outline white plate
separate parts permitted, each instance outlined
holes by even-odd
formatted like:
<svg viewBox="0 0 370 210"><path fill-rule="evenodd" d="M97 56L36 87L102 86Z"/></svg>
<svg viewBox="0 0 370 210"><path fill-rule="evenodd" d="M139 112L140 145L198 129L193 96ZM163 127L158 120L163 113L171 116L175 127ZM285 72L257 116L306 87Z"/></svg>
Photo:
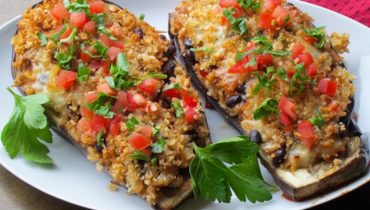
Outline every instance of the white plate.
<svg viewBox="0 0 370 210"><path fill-rule="evenodd" d="M136 196L129 196L124 188L115 193L107 189L110 178L105 174L97 173L94 164L90 163L77 149L56 135L54 135L54 143L49 146L51 156L55 162L55 166L51 168L44 168L28 163L21 158L11 159L0 145L0 163L17 177L38 189L46 193L74 204L94 209L126 209L135 210L150 209L144 201ZM351 37L350 53L344 55L346 66L359 78L355 81L357 89L355 110L359 115L359 125L365 133L370 131L370 108L370 100L368 100L370 91L370 69L365 70L365 66L370 67L370 29L346 17L322 8L298 1L291 1L297 6L311 15L316 19L317 26L326 25L329 32L333 31L350 33ZM241 203L234 198L230 204L220 204L199 200L188 199L179 209L247 209L299 209L311 207L338 197L370 181L370 172L367 175L344 187L333 192L305 202L292 202L283 198L281 191L275 193L271 201L259 204ZM10 41L15 31L19 16L0 28L0 64L1 68L0 75L0 96L1 100L0 119L0 128L3 127L10 115L13 105L13 99L4 89L12 84L12 78L10 72L11 50ZM161 31L167 31L167 15L181 2L178 0L130 0L122 4L137 15L141 13L147 14L145 20ZM211 130L213 141L237 134L234 130L230 128L218 114L213 111L207 110L206 112ZM271 176L263 168L263 174L268 182L273 183Z"/></svg>

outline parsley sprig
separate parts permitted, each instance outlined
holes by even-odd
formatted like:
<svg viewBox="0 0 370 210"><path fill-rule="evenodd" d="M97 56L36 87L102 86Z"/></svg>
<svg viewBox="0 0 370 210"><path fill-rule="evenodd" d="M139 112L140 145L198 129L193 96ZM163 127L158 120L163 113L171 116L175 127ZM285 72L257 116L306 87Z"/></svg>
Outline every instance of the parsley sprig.
<svg viewBox="0 0 370 210"><path fill-rule="evenodd" d="M279 115L278 114L278 102L276 99L270 98L268 98L264 101L263 101L261 105L257 107L258 108L253 111L253 116L255 120L263 119L271 114Z"/></svg>
<svg viewBox="0 0 370 210"><path fill-rule="evenodd" d="M303 28L304 32L311 37L315 39L315 45L317 48L321 48L325 45L326 41L326 37L324 29L326 27L319 27L317 28Z"/></svg>
<svg viewBox="0 0 370 210"><path fill-rule="evenodd" d="M268 67L264 73L256 72L257 77L259 82L252 91L252 92L254 95L258 94L259 91L264 88L267 89L267 94L269 94L272 90L276 82L278 77L281 77L282 79L287 81L288 79L286 72L284 68L280 67L276 69L275 68L271 66L272 67Z"/></svg>
<svg viewBox="0 0 370 210"><path fill-rule="evenodd" d="M272 199L272 194L273 188L263 181L257 159L257 154L259 147L244 136L230 138L210 145L204 148L201 148L193 144L196 154L190 165L190 171L194 195L203 197L208 200L230 203L232 192L236 195L239 200L244 202L248 200L254 203L258 201L261 202Z"/></svg>
<svg viewBox="0 0 370 210"><path fill-rule="evenodd" d="M254 0L237 0L238 4L243 8L243 10L251 9L253 12L257 12L258 10L261 6L261 2Z"/></svg>
<svg viewBox="0 0 370 210"><path fill-rule="evenodd" d="M233 30L241 35L243 35L247 33L247 31L246 18L243 16L236 18L235 19L234 15L236 12L235 8L229 8L223 10L223 14L226 18L230 24Z"/></svg>
<svg viewBox="0 0 370 210"><path fill-rule="evenodd" d="M10 157L13 159L19 154L29 161L42 164L51 164L53 163L52 159L48 156L49 150L41 141L48 143L52 143L52 134L48 126L47 118L44 112L45 111L43 105L49 102L49 97L45 94L38 94L27 96L22 96L15 94L10 88L6 89L14 96L15 104L11 117L3 129L1 135L1 139L4 146Z"/></svg>
<svg viewBox="0 0 370 210"><path fill-rule="evenodd" d="M289 88L289 93L294 95L298 95L302 93L305 89L306 85L315 84L316 84L316 81L309 78L307 74L306 73L305 68L303 63L299 64L298 63L295 67L295 71L290 81Z"/></svg>
<svg viewBox="0 0 370 210"><path fill-rule="evenodd" d="M100 115L106 118L111 118L114 116L114 112L112 110L111 112L112 105L116 100L116 98L108 95L102 92L98 92L98 97L94 102L90 103L86 103L86 108L94 112L95 114Z"/></svg>

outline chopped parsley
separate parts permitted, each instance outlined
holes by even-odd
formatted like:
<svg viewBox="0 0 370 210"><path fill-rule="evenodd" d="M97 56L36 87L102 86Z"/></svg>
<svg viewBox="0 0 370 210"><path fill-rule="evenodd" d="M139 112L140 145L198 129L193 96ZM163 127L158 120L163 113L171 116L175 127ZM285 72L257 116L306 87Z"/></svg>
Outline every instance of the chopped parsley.
<svg viewBox="0 0 370 210"><path fill-rule="evenodd" d="M53 35L51 39L53 42L57 44L60 39L60 38L66 31L68 27L68 25L64 24L60 31Z"/></svg>
<svg viewBox="0 0 370 210"><path fill-rule="evenodd" d="M63 0L65 8L67 8L69 12L84 12L89 13L89 4L85 1L87 0L77 0L71 4L69 0Z"/></svg>
<svg viewBox="0 0 370 210"><path fill-rule="evenodd" d="M74 43L72 43L72 45L67 48L68 49L64 51L66 52L62 52L60 49L60 43L58 49L54 56L54 57L57 61L57 64L61 69L68 70L72 68L72 62L76 51L76 47Z"/></svg>
<svg viewBox="0 0 370 210"><path fill-rule="evenodd" d="M77 79L80 83L84 82L88 80L90 75L90 69L86 66L82 64L80 64L78 68L77 75Z"/></svg>
<svg viewBox="0 0 370 210"><path fill-rule="evenodd" d="M173 100L171 104L171 107L176 110L175 111L176 118L179 118L183 116L184 112L183 108L180 101L178 100Z"/></svg>
<svg viewBox="0 0 370 210"><path fill-rule="evenodd" d="M104 93L100 92L98 93L98 97L94 102L90 103L86 103L86 108L94 112L95 114L100 115L106 118L111 118L114 116L114 112L111 111L112 104L116 101L116 98L108 95Z"/></svg>
<svg viewBox="0 0 370 210"><path fill-rule="evenodd" d="M145 18L145 14L141 13L139 17L139 20L143 21Z"/></svg>
<svg viewBox="0 0 370 210"><path fill-rule="evenodd" d="M158 165L159 160L157 159L159 158L155 157L151 159L151 164L155 166Z"/></svg>
<svg viewBox="0 0 370 210"><path fill-rule="evenodd" d="M104 136L104 131L102 130L100 130L97 135L96 137L96 141L98 146L102 147L104 143L103 134Z"/></svg>
<svg viewBox="0 0 370 210"><path fill-rule="evenodd" d="M163 87L163 92L170 89L178 89L176 90L180 89L180 85L177 83L172 83L170 84L166 84L164 88Z"/></svg>
<svg viewBox="0 0 370 210"><path fill-rule="evenodd" d="M106 29L105 24L105 14L103 13L99 13L101 14L96 14L98 15L93 16L93 20L95 21L97 30L101 33L105 34L110 39L114 41L119 40L115 37Z"/></svg>
<svg viewBox="0 0 370 210"><path fill-rule="evenodd" d="M317 83L316 82L315 80L310 79L306 73L305 68L303 63L299 64L298 63L295 67L295 71L290 81L289 88L289 93L294 95L298 95L302 93L305 89L306 85L313 84Z"/></svg>
<svg viewBox="0 0 370 210"><path fill-rule="evenodd" d="M312 28L306 29L308 28L303 28L304 32L309 36L315 39L315 45L317 48L321 48L325 45L326 41L326 37L324 29L326 27L320 27L316 28Z"/></svg>
<svg viewBox="0 0 370 210"><path fill-rule="evenodd" d="M252 92L255 96L262 88L266 88L268 92L266 93L269 93L273 88L278 76L282 78L284 80L288 80L286 73L287 72L283 69L285 68L279 67L276 71L275 68L271 66L266 69L266 73L265 71L261 76L259 72L256 72L257 77L259 82L252 91Z"/></svg>
<svg viewBox="0 0 370 210"><path fill-rule="evenodd" d="M46 46L48 42L46 37L45 34L43 34L39 32L36 33L38 34L36 34L40 41L41 46Z"/></svg>
<svg viewBox="0 0 370 210"><path fill-rule="evenodd" d="M95 42L93 45L93 47L96 51L98 57L104 58L108 57L107 56L108 47L107 47L100 42Z"/></svg>
<svg viewBox="0 0 370 210"><path fill-rule="evenodd" d="M253 116L255 120L259 120L264 118L270 115L270 114L274 114L277 115L278 113L278 101L275 99L271 98L267 98L264 102L253 111Z"/></svg>
<svg viewBox="0 0 370 210"><path fill-rule="evenodd" d="M223 140L209 145L203 148L198 147L193 142L193 146L196 154L190 165L190 172L193 190L195 197L201 196L207 200L229 203L233 193L242 202L248 200L254 203L258 201L261 202L271 200L274 188L265 183L262 177L257 159L257 154L259 150L258 145L254 143L244 136L240 136Z"/></svg>
<svg viewBox="0 0 370 210"><path fill-rule="evenodd" d="M151 145L151 151L154 153L158 154L162 153L166 144L166 140L162 137L159 137L157 142Z"/></svg>
<svg viewBox="0 0 370 210"><path fill-rule="evenodd" d="M191 48L190 50L194 52L203 52L210 53L214 50L212 48L206 47L201 47L199 48Z"/></svg>
<svg viewBox="0 0 370 210"><path fill-rule="evenodd" d="M247 32L246 19L244 16L237 18L236 18L233 16L236 12L234 8L230 9L230 8L223 10L223 14L226 18L230 24L233 30L241 35L243 35Z"/></svg>
<svg viewBox="0 0 370 210"><path fill-rule="evenodd" d="M136 125L140 124L139 123L138 119L134 117L131 117L126 123L126 127L127 127L129 131L133 131Z"/></svg>
<svg viewBox="0 0 370 210"><path fill-rule="evenodd" d="M141 151L137 151L133 152L130 156L132 158L136 160L149 161L149 159L147 155L146 155Z"/></svg>
<svg viewBox="0 0 370 210"><path fill-rule="evenodd" d="M320 111L319 113L319 110L317 116L314 117L309 119L309 120L312 125L316 125L319 129L320 128L323 126L324 122L323 116L322 118Z"/></svg>
<svg viewBox="0 0 370 210"><path fill-rule="evenodd" d="M48 156L49 150L42 142L43 141L47 143L52 143L52 134L48 126L47 118L44 112L45 112L43 105L49 102L49 97L45 94L38 94L27 96L21 96L16 94L9 88L6 89L13 95L15 102L14 108L11 116L9 120L2 130L1 137L2 143L10 157L13 159L19 154L29 161L42 164L51 164L53 163L52 159Z"/></svg>
<svg viewBox="0 0 370 210"><path fill-rule="evenodd" d="M126 56L122 53L117 54L117 59L116 64L112 64L110 67L110 74L113 76L107 77L106 76L106 81L107 81L110 87L119 90L124 89L126 90L133 86L134 86L135 83L127 78L129 74L129 65Z"/></svg>
<svg viewBox="0 0 370 210"><path fill-rule="evenodd" d="M254 0L237 0L237 1L241 7L242 7L244 11L245 10L246 10L250 8L253 12L259 11L258 10L261 6L261 2Z"/></svg>

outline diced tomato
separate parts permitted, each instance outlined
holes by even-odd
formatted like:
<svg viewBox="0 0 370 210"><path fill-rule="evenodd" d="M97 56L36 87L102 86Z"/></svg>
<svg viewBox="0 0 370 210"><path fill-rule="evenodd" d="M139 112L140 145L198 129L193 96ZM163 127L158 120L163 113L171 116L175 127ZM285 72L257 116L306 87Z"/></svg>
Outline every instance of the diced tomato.
<svg viewBox="0 0 370 210"><path fill-rule="evenodd" d="M190 124L191 123L196 119L196 114L197 114L195 110L195 107L187 107L185 110L184 115L185 121Z"/></svg>
<svg viewBox="0 0 370 210"><path fill-rule="evenodd" d="M104 74L104 75L108 75L110 74L109 67L110 69L110 64L111 64L110 60L103 60L101 64L102 70Z"/></svg>
<svg viewBox="0 0 370 210"><path fill-rule="evenodd" d="M206 78L209 74L209 71L202 69L200 71L199 69L199 73L202 77Z"/></svg>
<svg viewBox="0 0 370 210"><path fill-rule="evenodd" d="M83 12L73 12L72 14L71 12L70 21L71 25L76 26L74 27L82 28L85 24L87 20L86 14Z"/></svg>
<svg viewBox="0 0 370 210"><path fill-rule="evenodd" d="M189 107L195 107L199 104L198 103L197 99L192 96L185 90L181 90L182 98L184 105L184 106Z"/></svg>
<svg viewBox="0 0 370 210"><path fill-rule="evenodd" d="M71 33L73 31L68 27L64 33L60 36L60 40L63 39L67 38ZM55 33L57 33L61 31L63 27L64 26L60 25L58 26L57 27L55 31L57 32Z"/></svg>
<svg viewBox="0 0 370 210"><path fill-rule="evenodd" d="M287 71L287 75L289 79L291 79L295 73L295 69L290 69L288 70Z"/></svg>
<svg viewBox="0 0 370 210"><path fill-rule="evenodd" d="M308 76L308 78L309 76L312 80L316 74L317 70L316 64L314 63L313 63L306 69L306 73Z"/></svg>
<svg viewBox="0 0 370 210"><path fill-rule="evenodd" d="M83 31L93 33L97 32L96 31L96 25L94 21L90 21L86 23L83 28Z"/></svg>
<svg viewBox="0 0 370 210"><path fill-rule="evenodd" d="M136 109L145 107L147 103L146 99L141 95L139 94L134 94L128 93L127 95L128 107L128 111L135 111Z"/></svg>
<svg viewBox="0 0 370 210"><path fill-rule="evenodd" d="M283 26L283 25L286 21L289 16L289 11L281 6L280 5L276 7L273 12L271 16L275 21L275 25L276 24L279 26Z"/></svg>
<svg viewBox="0 0 370 210"><path fill-rule="evenodd" d="M103 34L101 34L100 36L100 40L104 43L103 44L109 47L116 47L122 49L124 48L124 46L122 42L118 40L113 40L109 39L109 37Z"/></svg>
<svg viewBox="0 0 370 210"><path fill-rule="evenodd" d="M122 120L122 115L116 115L113 119L110 124L109 130L109 134L113 136L115 136L119 134L120 130L120 123Z"/></svg>
<svg viewBox="0 0 370 210"><path fill-rule="evenodd" d="M91 118L92 118L94 114L93 111L92 111L88 109L84 106L82 106L81 109L81 116L87 119L87 120L91 120Z"/></svg>
<svg viewBox="0 0 370 210"><path fill-rule="evenodd" d="M307 53L303 52L305 53L302 53L297 56L298 62L299 63L304 63L304 65L306 69L314 62L313 58L311 54L306 52Z"/></svg>
<svg viewBox="0 0 370 210"><path fill-rule="evenodd" d="M258 69L258 65L257 61L256 64L251 66L246 66L248 62L249 62L253 55L248 55L250 56L247 56L242 60L238 62L228 70L228 73L234 74L241 73L249 73Z"/></svg>
<svg viewBox="0 0 370 210"><path fill-rule="evenodd" d="M136 132L132 132L131 136L129 138L129 144L137 150L142 150L149 146L150 146L151 142L150 138Z"/></svg>
<svg viewBox="0 0 370 210"><path fill-rule="evenodd" d="M303 52L305 48L302 44L298 43L297 43L293 46L291 55L292 59L298 58L297 57L298 55L302 53L303 53Z"/></svg>
<svg viewBox="0 0 370 210"><path fill-rule="evenodd" d="M298 129L299 137L302 142L307 148L311 149L314 143L315 138L314 133L313 127L312 126L309 121L300 121L298 124Z"/></svg>
<svg viewBox="0 0 370 210"><path fill-rule="evenodd" d="M83 118L82 118L78 121L77 125L77 129L81 132L85 134L92 134L91 124L87 119Z"/></svg>
<svg viewBox="0 0 370 210"><path fill-rule="evenodd" d="M263 4L263 9L266 11L268 11L272 12L277 6L282 4L282 0L265 0Z"/></svg>
<svg viewBox="0 0 370 210"><path fill-rule="evenodd" d="M80 50L79 55L80 59L84 62L82 63L87 63L92 59L90 55L86 54L81 48ZM88 50L90 49L86 49L84 50Z"/></svg>
<svg viewBox="0 0 370 210"><path fill-rule="evenodd" d="M112 106L112 110L116 113L120 113L123 111L121 110L126 110L126 109L128 105L128 101L126 92L122 91L119 91L117 94L117 99L113 107Z"/></svg>
<svg viewBox="0 0 370 210"><path fill-rule="evenodd" d="M140 132L141 134L149 138L151 138L153 134L153 128L151 126L145 125L141 127Z"/></svg>
<svg viewBox="0 0 370 210"><path fill-rule="evenodd" d="M272 64L273 64L273 58L271 54L260 54L256 56L256 58L258 65L259 69L265 68Z"/></svg>
<svg viewBox="0 0 370 210"><path fill-rule="evenodd" d="M180 93L179 94L179 90L175 89L168 89L167 91L166 89L163 93L166 97L170 98L179 97Z"/></svg>
<svg viewBox="0 0 370 210"><path fill-rule="evenodd" d="M263 13L262 14L260 17L258 24L259 27L265 30L274 30L276 26L273 22L272 23L273 19L271 15L271 13L267 12Z"/></svg>
<svg viewBox="0 0 370 210"><path fill-rule="evenodd" d="M99 133L97 132L103 131L105 134L106 132L110 122L109 119L107 119L102 116L98 115L94 115L91 120L91 128L94 132Z"/></svg>
<svg viewBox="0 0 370 210"><path fill-rule="evenodd" d="M237 1L238 0L220 0L219 3L220 7L224 8L228 8L232 7L237 8L235 7L240 7L240 6Z"/></svg>
<svg viewBox="0 0 370 210"><path fill-rule="evenodd" d="M98 96L96 92L91 92L93 93L88 93L84 95L84 99L87 103L91 103L95 101L98 97Z"/></svg>
<svg viewBox="0 0 370 210"><path fill-rule="evenodd" d="M77 77L77 73L72 71L61 70L58 75L57 78L57 85L62 88L66 90L70 90L75 83Z"/></svg>
<svg viewBox="0 0 370 210"><path fill-rule="evenodd" d="M95 14L104 12L105 10L105 5L103 1L97 0L99 1L94 1L90 3L89 8L91 13Z"/></svg>
<svg viewBox="0 0 370 210"><path fill-rule="evenodd" d="M291 125L291 121L288 115L281 111L280 114L280 115L279 119L282 124L287 127Z"/></svg>
<svg viewBox="0 0 370 210"><path fill-rule="evenodd" d="M318 84L318 90L321 94L325 94L331 96L335 96L337 89L337 83L328 78L326 78L321 80L320 80Z"/></svg>
<svg viewBox="0 0 370 210"><path fill-rule="evenodd" d="M69 17L69 13L67 9L65 8L63 3L58 3L53 7L55 8L51 9L50 14L51 12L52 16L58 20L62 20L63 18L67 18Z"/></svg>
<svg viewBox="0 0 370 210"><path fill-rule="evenodd" d="M160 81L156 79L152 78L149 78L144 80L136 87L142 91L150 95L154 95L157 91L160 84Z"/></svg>
<svg viewBox="0 0 370 210"><path fill-rule="evenodd" d="M296 110L296 106L288 97L282 96L280 99L279 104L279 108L281 111L282 112L289 116L290 119L295 121L297 119Z"/></svg>
<svg viewBox="0 0 370 210"><path fill-rule="evenodd" d="M309 36L305 36L304 39L305 41L311 44L313 44L315 41L313 37Z"/></svg>
<svg viewBox="0 0 370 210"><path fill-rule="evenodd" d="M111 61L115 61L117 57L118 54L122 52L122 49L115 47L110 47L107 52L108 55Z"/></svg>
<svg viewBox="0 0 370 210"><path fill-rule="evenodd" d="M105 82L103 83L98 85L97 87L97 91L100 92L104 93L108 95L111 95L112 96L117 94L117 92L111 88L107 82Z"/></svg>

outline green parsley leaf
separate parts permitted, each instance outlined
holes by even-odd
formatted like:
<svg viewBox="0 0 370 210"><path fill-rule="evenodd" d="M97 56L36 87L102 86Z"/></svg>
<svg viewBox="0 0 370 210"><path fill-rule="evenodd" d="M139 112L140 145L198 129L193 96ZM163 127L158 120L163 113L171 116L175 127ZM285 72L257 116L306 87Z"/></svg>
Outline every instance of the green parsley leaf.
<svg viewBox="0 0 370 210"><path fill-rule="evenodd" d="M84 82L88 80L90 75L90 69L86 66L82 64L81 63L78 69L77 76L77 78L80 83Z"/></svg>
<svg viewBox="0 0 370 210"><path fill-rule="evenodd" d="M277 80L277 76L280 76L282 79L287 81L288 79L286 72L284 69L285 68L279 67L276 71L274 67L271 66L266 69L266 72L261 75L260 74L259 72L256 72L257 77L259 82L252 91L252 92L255 96L262 88L266 88L267 89L267 93L268 95L273 88Z"/></svg>
<svg viewBox="0 0 370 210"><path fill-rule="evenodd" d="M178 89L176 90L180 89L180 85L177 83L172 83L170 84L166 84L164 88L163 87L163 92L170 89Z"/></svg>
<svg viewBox="0 0 370 210"><path fill-rule="evenodd" d="M153 136L155 136L159 133L159 129L154 127L153 128Z"/></svg>
<svg viewBox="0 0 370 210"><path fill-rule="evenodd" d="M326 41L326 37L324 29L326 27L319 27L317 28L308 28L310 29L303 28L304 32L308 35L315 39L315 45L317 48L321 48L325 45Z"/></svg>
<svg viewBox="0 0 370 210"><path fill-rule="evenodd" d="M273 114L277 115L278 113L278 107L277 109L278 101L275 99L271 98L267 98L258 108L253 111L253 116L255 120L263 119L271 114Z"/></svg>
<svg viewBox="0 0 370 210"><path fill-rule="evenodd" d="M98 93L98 97L94 102L90 103L86 103L86 108L94 112L95 114L100 115L106 118L111 118L114 116L114 112L111 111L112 103L113 105L116 100L116 98L108 95L104 93L100 92Z"/></svg>
<svg viewBox="0 0 370 210"><path fill-rule="evenodd" d="M129 71L129 65L125 55L123 53L119 53L117 56L117 60L115 66L113 63L110 67L110 73L113 77L106 77L106 79L110 87L118 90L123 89L127 90L135 85L134 81L128 80Z"/></svg>
<svg viewBox="0 0 370 210"><path fill-rule="evenodd" d="M39 38L41 46L46 46L48 42L46 37L45 34L43 34L39 32L37 32L37 37Z"/></svg>
<svg viewBox="0 0 370 210"><path fill-rule="evenodd" d="M206 47L201 47L199 48L191 48L190 50L194 52L203 52L210 53L214 50L212 48Z"/></svg>
<svg viewBox="0 0 370 210"><path fill-rule="evenodd" d="M133 131L136 125L140 124L139 123L138 119L134 117L132 117L127 121L126 126L128 129L128 130Z"/></svg>
<svg viewBox="0 0 370 210"><path fill-rule="evenodd" d="M68 27L68 25L64 24L61 30L57 33L52 36L52 38L51 38L54 43L58 43L58 42L60 38L66 31Z"/></svg>
<svg viewBox="0 0 370 210"><path fill-rule="evenodd" d="M155 166L158 165L158 161L159 161L157 157L155 157L151 159L151 164Z"/></svg>
<svg viewBox="0 0 370 210"><path fill-rule="evenodd" d="M97 145L102 147L104 142L103 143L103 139L104 131L102 130L100 130L97 135L96 138Z"/></svg>
<svg viewBox="0 0 370 210"><path fill-rule="evenodd" d="M302 93L305 89L306 85L310 84L314 84L315 82L316 81L312 80L307 76L304 65L302 62L301 64L297 64L295 67L295 72L292 77L290 81L289 89L289 93L294 95L298 95Z"/></svg>
<svg viewBox="0 0 370 210"><path fill-rule="evenodd" d="M247 32L246 19L245 17L234 18L234 16L233 16L235 13L236 12L235 9L225 9L223 10L223 14L227 19L228 21L231 25L233 30L240 34L241 35L245 34Z"/></svg>
<svg viewBox="0 0 370 210"><path fill-rule="evenodd" d="M184 112L183 108L180 101L178 100L173 100L171 104L171 107L175 109L175 114L177 118L179 118L183 116Z"/></svg>
<svg viewBox="0 0 370 210"><path fill-rule="evenodd" d="M77 28L74 28L71 33L67 38L60 40L60 43L68 43L74 40L76 36L78 31L77 32Z"/></svg>
<svg viewBox="0 0 370 210"><path fill-rule="evenodd" d="M64 4L65 8L67 8L69 12L84 12L89 13L89 4L84 0L78 0L72 3L69 2L71 1L65 0L64 0Z"/></svg>
<svg viewBox="0 0 370 210"><path fill-rule="evenodd" d="M145 14L141 13L139 17L139 20L143 21L145 18Z"/></svg>
<svg viewBox="0 0 370 210"><path fill-rule="evenodd" d="M65 52L61 52L59 48L53 57L57 60L57 65L62 69L67 70L71 69L72 62L75 54L76 48L75 44L73 42L72 45L68 47L66 51Z"/></svg>
<svg viewBox="0 0 370 210"><path fill-rule="evenodd" d="M277 70L277 74L283 79L286 81L288 81L288 77L286 71L283 67L279 67Z"/></svg>
<svg viewBox="0 0 370 210"><path fill-rule="evenodd" d="M167 77L167 75L162 73L150 72L149 73L142 77L141 79L143 80L149 78L162 79L166 79Z"/></svg>
<svg viewBox="0 0 370 210"><path fill-rule="evenodd" d="M97 30L101 33L105 34L110 39L114 41L119 40L115 37L106 29L105 24L105 14L103 13L99 13L101 14L96 14L98 15L93 16L93 20L95 21Z"/></svg>
<svg viewBox="0 0 370 210"><path fill-rule="evenodd" d="M130 157L136 160L138 160L149 161L149 159L147 155L146 155L141 151L136 151L130 155Z"/></svg>
<svg viewBox="0 0 370 210"><path fill-rule="evenodd" d="M247 10L249 8L254 12L256 12L261 6L261 2L259 2L255 0L237 0L237 1L239 4L243 9L243 10Z"/></svg>
<svg viewBox="0 0 370 210"><path fill-rule="evenodd" d="M210 145L204 148L201 148L193 144L194 149L196 154L190 165L190 173L192 181L193 191L195 196L200 196L208 200L230 203L232 192L236 195L239 200L245 202L247 199L254 203L257 201L261 202L273 199L272 198L271 189L262 179L257 159L257 155L259 148L256 144L252 142L245 136L241 136L237 137L233 137Z"/></svg>
<svg viewBox="0 0 370 210"><path fill-rule="evenodd" d="M41 105L48 103L49 100L47 95L43 94L38 94L27 96L20 96L16 94L9 88L7 90L14 96L15 104L11 117L3 129L1 135L1 139L4 146L10 157L13 159L19 154L29 161L42 164L52 164L53 162L51 158L47 155L49 152L48 148L39 141L43 141L47 143L52 143L52 134L48 127L46 115L44 113L44 107Z"/></svg>
<svg viewBox="0 0 370 210"><path fill-rule="evenodd" d="M318 110L318 112L317 116L309 119L309 120L312 125L316 125L319 129L320 128L323 126L324 122L324 120L320 112Z"/></svg>
<svg viewBox="0 0 370 210"><path fill-rule="evenodd" d="M151 145L151 148L153 149L151 149L153 153L159 154L162 153L166 144L166 140L162 137L160 137L157 142Z"/></svg>
<svg viewBox="0 0 370 210"><path fill-rule="evenodd" d="M96 51L98 56L102 58L106 58L107 56L108 47L107 47L100 42L95 42L93 45L93 47Z"/></svg>

